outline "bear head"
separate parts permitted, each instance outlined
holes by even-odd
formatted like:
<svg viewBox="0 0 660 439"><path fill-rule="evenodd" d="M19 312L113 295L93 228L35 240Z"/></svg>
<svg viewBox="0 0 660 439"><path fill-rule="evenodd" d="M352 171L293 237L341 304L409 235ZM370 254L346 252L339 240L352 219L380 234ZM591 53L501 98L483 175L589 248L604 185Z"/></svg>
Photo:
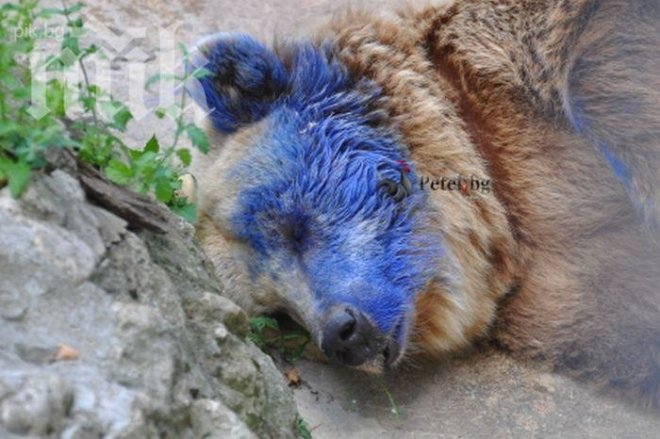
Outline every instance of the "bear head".
<svg viewBox="0 0 660 439"><path fill-rule="evenodd" d="M338 59L331 44L295 43L271 50L245 34L218 34L201 41L188 65L192 69L204 67L209 73L190 86L189 92L206 111L212 147L209 155L196 158L196 172L200 178L199 206L202 214L200 233L226 287L235 300L253 312L284 311L308 329L314 341L332 361L377 372L398 362L411 346L416 297L434 277L445 276L450 284L451 270L438 274L442 259L448 257L440 236L427 227L435 214L419 185L419 177L401 138L378 103L384 98L378 86L368 80L352 77Z"/></svg>

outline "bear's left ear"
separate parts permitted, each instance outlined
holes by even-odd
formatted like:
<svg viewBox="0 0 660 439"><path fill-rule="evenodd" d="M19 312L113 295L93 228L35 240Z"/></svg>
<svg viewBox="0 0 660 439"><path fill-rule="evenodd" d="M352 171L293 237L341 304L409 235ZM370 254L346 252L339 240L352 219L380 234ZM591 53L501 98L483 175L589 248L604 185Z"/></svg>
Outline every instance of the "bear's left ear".
<svg viewBox="0 0 660 439"><path fill-rule="evenodd" d="M187 87L188 91L196 102L209 112L209 117L217 130L227 134L235 131L241 126L255 122L267 115L273 104L286 90L288 79L288 73L282 62L274 52L246 34L220 33L208 37L198 44L188 63L188 71L205 67L210 73Z"/></svg>

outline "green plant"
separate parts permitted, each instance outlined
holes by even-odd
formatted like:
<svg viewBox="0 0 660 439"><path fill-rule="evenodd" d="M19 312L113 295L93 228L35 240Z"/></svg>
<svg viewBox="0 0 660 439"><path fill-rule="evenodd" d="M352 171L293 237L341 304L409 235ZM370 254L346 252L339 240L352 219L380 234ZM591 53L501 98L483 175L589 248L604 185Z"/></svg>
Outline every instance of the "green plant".
<svg viewBox="0 0 660 439"><path fill-rule="evenodd" d="M42 154L47 148L73 146L72 141L61 119L56 112L48 112L43 115L36 113L37 109L30 102L34 84L31 69L27 62L35 47L35 42L38 35L32 32L35 21L49 15L44 11L37 11L37 0L23 0L17 3L8 3L0 6L0 184L8 184L12 195L16 197L25 189L33 169L38 169L46 165ZM56 108L57 96L61 89L61 84L48 83L43 85L47 99Z"/></svg>
<svg viewBox="0 0 660 439"><path fill-rule="evenodd" d="M390 404L390 410L393 415L397 421L400 421L400 412L397 404L394 398L383 379L381 377L377 377L376 380L383 391L387 397Z"/></svg>
<svg viewBox="0 0 660 439"><path fill-rule="evenodd" d="M307 346L311 340L310 335L305 331L300 329L290 330L283 330L277 320L271 317L262 315L254 317L250 320L250 331L248 336L259 348L268 353L269 350L274 350L280 354L283 358L290 362L294 362L301 358Z"/></svg>
<svg viewBox="0 0 660 439"><path fill-rule="evenodd" d="M312 435L308 425L307 423L302 417L298 416L296 420L296 429L298 436L299 437L303 439L312 439Z"/></svg>
<svg viewBox="0 0 660 439"><path fill-rule="evenodd" d="M179 100L170 107L156 110L157 117L171 116L175 125L174 141L163 145L155 133L144 146L127 145L121 138L133 116L129 107L90 81L86 64L92 57L103 55L97 46L84 44L81 37L85 34L84 20L80 13L83 6L81 2L70 6L63 0L61 8L39 8L37 0L22 0L0 6L0 160L0 186L7 183L13 196L18 197L29 182L31 172L45 167L44 152L47 148L60 147L72 149L80 159L98 168L113 182L153 197L169 206L171 210L191 221L196 219L196 207L178 194L181 184L180 178L191 163L192 152L179 142L185 133L193 146L204 153L208 151L209 142L203 130L185 120L186 93L181 91ZM29 65L37 42L44 32L34 32L35 22L47 23L55 17L62 17L66 26L58 53L50 54L42 65ZM51 72L79 69L83 78L78 84L69 84L59 79L50 79L41 84L33 69L44 69ZM172 86L183 90L183 84L191 78L200 78L210 73L205 69L198 69L181 75L158 75L146 82L145 88L162 79L172 80ZM75 95L83 113L74 120L69 119L65 110L72 102ZM46 97L42 107L34 106L34 92L40 93ZM184 59L190 55L184 46L180 46Z"/></svg>

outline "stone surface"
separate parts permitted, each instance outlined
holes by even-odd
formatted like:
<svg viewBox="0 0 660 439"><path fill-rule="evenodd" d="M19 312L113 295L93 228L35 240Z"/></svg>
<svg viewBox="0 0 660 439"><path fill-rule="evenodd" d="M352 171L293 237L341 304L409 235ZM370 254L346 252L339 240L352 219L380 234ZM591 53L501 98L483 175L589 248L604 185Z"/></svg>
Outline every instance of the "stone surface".
<svg viewBox="0 0 660 439"><path fill-rule="evenodd" d="M0 437L131 438L170 437L254 437L293 438L296 413L292 395L272 361L247 340L247 317L234 303L219 295L219 286L203 254L195 245L193 228L177 217L170 217L171 231L163 235L129 232L123 220L86 202L77 180L60 170L36 180L20 201L12 200L6 189L0 191L0 385Z"/></svg>

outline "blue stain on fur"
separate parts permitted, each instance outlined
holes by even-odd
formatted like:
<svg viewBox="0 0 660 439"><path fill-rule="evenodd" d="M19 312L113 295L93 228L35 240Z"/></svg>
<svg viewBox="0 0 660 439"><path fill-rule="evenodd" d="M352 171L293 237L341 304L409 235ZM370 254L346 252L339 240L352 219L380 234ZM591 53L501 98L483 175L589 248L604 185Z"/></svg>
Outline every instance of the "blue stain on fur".
<svg viewBox="0 0 660 439"><path fill-rule="evenodd" d="M316 307L321 311L339 303L348 303L369 314L383 332L392 331L402 313L413 312L415 296L431 278L443 251L439 244L441 238L415 232L425 225L430 213L425 211L425 194L419 190L398 202L376 186L383 177L399 181L401 165L398 161L408 159L395 132L374 123L378 112L371 107L381 94L374 84L361 80L356 82L335 58L331 46L316 47L308 43L288 48L287 71L283 71L279 61L265 55L244 40L241 47L247 53L260 52L258 57L238 56L235 49L227 53L232 59L257 60L255 66L239 68L256 75L255 84L267 77L273 80L280 95L271 99L257 99L253 96L252 102L228 105L229 97L213 96L219 89L206 85L207 101L215 102L217 113L247 112L244 114L215 114L213 121L222 132L235 127L238 121L263 119L264 128L257 147L247 148L247 156L235 171L236 175L249 175L252 182L239 196L238 207L232 219L232 228L238 238L248 243L261 256L253 261L253 275L262 274L275 259L279 265L294 264L303 267L315 296ZM418 180L411 162L409 177L415 188ZM222 51L211 61L223 67Z"/></svg>
<svg viewBox="0 0 660 439"><path fill-rule="evenodd" d="M624 185L629 191L631 188L631 174L630 169L617 155L612 152L606 143L600 142L598 146L601 152L604 156L608 162L615 174Z"/></svg>
<svg viewBox="0 0 660 439"><path fill-rule="evenodd" d="M273 52L249 36L242 34L227 33L213 35L199 43L197 51L187 66L188 71L203 67L213 72L213 76L206 76L198 79L201 89L188 88L195 100L210 111L210 117L216 129L224 133L231 133L242 125L256 121L264 117L269 111L273 102L285 89L287 82L287 72L282 62Z"/></svg>
<svg viewBox="0 0 660 439"><path fill-rule="evenodd" d="M601 153L605 158L616 176L624 185L629 190L631 189L632 177L630 167L614 153L606 142L595 139L591 140L596 143ZM588 123L581 104L578 99L573 99L571 107L571 121L577 133L590 135Z"/></svg>

